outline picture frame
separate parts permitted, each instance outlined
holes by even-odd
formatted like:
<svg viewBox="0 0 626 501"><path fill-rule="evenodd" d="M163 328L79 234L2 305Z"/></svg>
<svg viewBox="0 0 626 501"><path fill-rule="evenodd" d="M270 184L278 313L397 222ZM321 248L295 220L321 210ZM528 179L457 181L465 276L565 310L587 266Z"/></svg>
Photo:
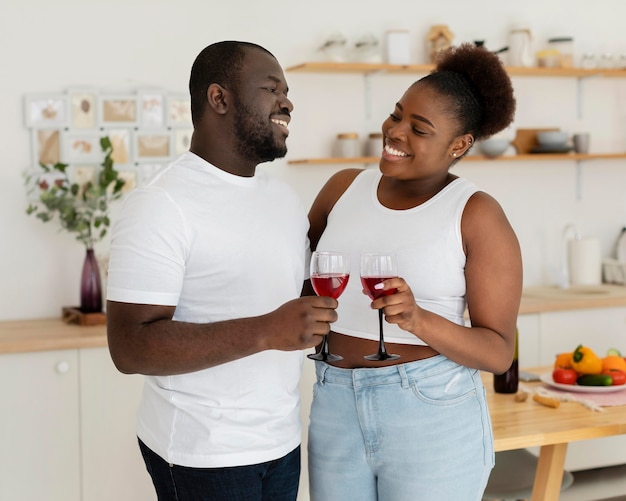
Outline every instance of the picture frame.
<svg viewBox="0 0 626 501"><path fill-rule="evenodd" d="M31 131L31 140L32 160L35 167L41 163L48 165L55 164L61 161L62 157L62 142L61 135L62 129L33 128Z"/></svg>
<svg viewBox="0 0 626 501"><path fill-rule="evenodd" d="M139 108L137 96L128 94L120 94L118 95L101 95L99 99L98 113L99 119L99 126L103 128L108 127L136 127L139 123Z"/></svg>
<svg viewBox="0 0 626 501"><path fill-rule="evenodd" d="M79 185L79 191L81 195L84 190L85 186L88 182L95 183L97 182L97 178L99 167L95 165L77 165L73 166L70 166L70 181Z"/></svg>
<svg viewBox="0 0 626 501"><path fill-rule="evenodd" d="M62 158L64 163L73 164L98 164L102 162L103 156L102 150L100 144L100 139L103 134L97 130L90 131L84 130L71 130L63 132L63 143Z"/></svg>
<svg viewBox="0 0 626 501"><path fill-rule="evenodd" d="M24 114L26 127L31 128L64 128L69 126L69 115L68 96L60 94L51 94L49 95L27 95L24 100Z"/></svg>
<svg viewBox="0 0 626 501"><path fill-rule="evenodd" d="M134 152L135 163L148 162L152 163L159 162L165 162L170 160L172 155L172 137L169 131L138 131L135 133Z"/></svg>
<svg viewBox="0 0 626 501"><path fill-rule="evenodd" d="M166 126L172 128L190 128L192 125L191 110L191 101L189 96L172 94L166 97Z"/></svg>
<svg viewBox="0 0 626 501"><path fill-rule="evenodd" d="M111 158L116 166L123 165L129 165L133 163L133 130L128 128L117 128L113 129L104 129L100 131L101 136L108 136L112 145L112 151Z"/></svg>
<svg viewBox="0 0 626 501"><path fill-rule="evenodd" d="M165 127L165 97L162 92L145 90L140 92L138 97L139 105L139 112L140 116L139 121L139 127L147 129L161 129Z"/></svg>
<svg viewBox="0 0 626 501"><path fill-rule="evenodd" d="M70 127L76 129L95 129L98 125L98 114L97 109L98 105L96 92L91 90L85 90L73 89L68 92L70 113Z"/></svg>
<svg viewBox="0 0 626 501"><path fill-rule="evenodd" d="M180 129L176 129L172 131L173 139L173 155L177 157L182 154L189 150L191 144L191 140L193 132L193 129L182 128Z"/></svg>
<svg viewBox="0 0 626 501"><path fill-rule="evenodd" d="M127 167L121 170L118 170L118 177L126 182L122 188L121 193L126 194L130 192L135 189L138 185L138 174L136 170L132 167Z"/></svg>

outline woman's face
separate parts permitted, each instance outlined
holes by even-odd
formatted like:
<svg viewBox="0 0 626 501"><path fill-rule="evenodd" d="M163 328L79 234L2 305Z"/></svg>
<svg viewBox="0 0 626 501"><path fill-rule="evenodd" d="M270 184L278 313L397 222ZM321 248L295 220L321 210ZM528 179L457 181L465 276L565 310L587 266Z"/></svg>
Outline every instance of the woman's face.
<svg viewBox="0 0 626 501"><path fill-rule="evenodd" d="M385 143L380 163L380 169L384 175L405 180L426 179L446 175L452 162L468 148L459 148L460 139L457 135L458 123L445 113L445 99L429 85L418 82L410 87L396 105L394 110L383 123L382 127Z"/></svg>

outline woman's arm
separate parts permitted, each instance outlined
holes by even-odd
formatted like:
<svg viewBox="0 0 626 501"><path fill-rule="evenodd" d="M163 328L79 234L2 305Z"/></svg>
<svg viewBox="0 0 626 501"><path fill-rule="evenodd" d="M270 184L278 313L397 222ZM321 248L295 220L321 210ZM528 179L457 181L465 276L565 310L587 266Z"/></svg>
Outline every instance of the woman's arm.
<svg viewBox="0 0 626 501"><path fill-rule="evenodd" d="M500 374L510 366L514 354L516 325L522 290L522 261L518 240L501 207L492 197L480 191L471 197L466 206L461 225L464 249L466 254L466 295L471 327L460 326L438 315L424 310L417 306L409 286L403 279L392 279L385 282L385 288L398 287L398 294L383 297L373 302L372 307L384 306L387 321L413 333L443 355L463 365Z"/></svg>

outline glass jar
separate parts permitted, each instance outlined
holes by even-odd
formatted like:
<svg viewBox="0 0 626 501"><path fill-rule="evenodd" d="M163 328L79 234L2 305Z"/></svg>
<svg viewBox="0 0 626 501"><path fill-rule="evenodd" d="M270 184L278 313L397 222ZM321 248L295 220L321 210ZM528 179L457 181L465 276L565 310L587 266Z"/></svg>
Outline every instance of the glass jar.
<svg viewBox="0 0 626 501"><path fill-rule="evenodd" d="M591 53L584 53L582 57L580 66L584 69L594 69L597 67L597 63L596 59L595 54Z"/></svg>
<svg viewBox="0 0 626 501"><path fill-rule="evenodd" d="M574 38L570 37L557 37L548 39L548 48L558 51L559 66L563 68L569 68L573 67Z"/></svg>
<svg viewBox="0 0 626 501"><path fill-rule="evenodd" d="M357 132L350 132L346 133L341 133L337 134L336 143L336 156L343 158L351 158L360 157L359 137Z"/></svg>
<svg viewBox="0 0 626 501"><path fill-rule="evenodd" d="M370 133L366 145L365 152L366 156L371 157L380 157L383 146L383 134L379 132L375 133Z"/></svg>

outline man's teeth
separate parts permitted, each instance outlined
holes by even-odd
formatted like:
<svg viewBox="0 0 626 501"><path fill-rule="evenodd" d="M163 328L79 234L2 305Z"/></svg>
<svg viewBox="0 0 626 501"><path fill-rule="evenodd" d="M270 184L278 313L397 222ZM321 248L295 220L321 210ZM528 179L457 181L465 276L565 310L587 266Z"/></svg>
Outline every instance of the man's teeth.
<svg viewBox="0 0 626 501"><path fill-rule="evenodd" d="M397 150L387 145L385 145L385 150L388 154L396 156L406 157L409 156L408 154L399 150Z"/></svg>
<svg viewBox="0 0 626 501"><path fill-rule="evenodd" d="M284 120L275 119L271 119L272 122L282 126L286 128L288 127L288 122Z"/></svg>

